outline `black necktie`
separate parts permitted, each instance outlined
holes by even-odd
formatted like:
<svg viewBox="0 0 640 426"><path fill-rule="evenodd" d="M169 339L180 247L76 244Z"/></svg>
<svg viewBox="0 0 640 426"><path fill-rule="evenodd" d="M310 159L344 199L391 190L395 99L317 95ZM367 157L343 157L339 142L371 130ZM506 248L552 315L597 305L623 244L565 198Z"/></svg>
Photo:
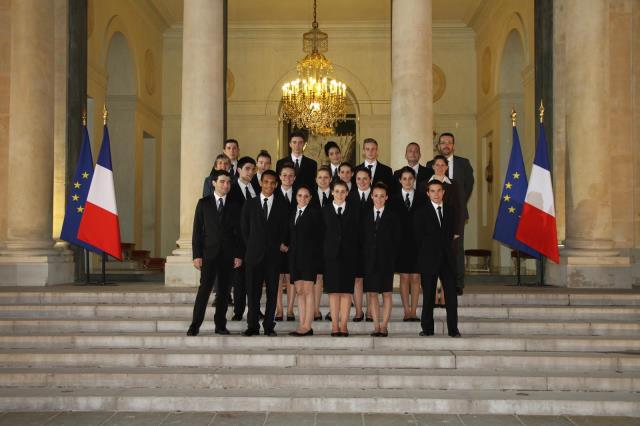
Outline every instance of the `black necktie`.
<svg viewBox="0 0 640 426"><path fill-rule="evenodd" d="M299 209L297 219L296 217L295 224L297 225L298 222L303 212L303 210Z"/></svg>
<svg viewBox="0 0 640 426"><path fill-rule="evenodd" d="M248 185L246 186L245 187L245 197L247 200L252 198L251 193L250 193Z"/></svg>
<svg viewBox="0 0 640 426"><path fill-rule="evenodd" d="M437 210L440 223L440 227L442 227L443 221L442 207L438 205Z"/></svg>
<svg viewBox="0 0 640 426"><path fill-rule="evenodd" d="M296 159L295 162L295 167L296 175L297 177L300 168L300 164L299 159Z"/></svg>
<svg viewBox="0 0 640 426"><path fill-rule="evenodd" d="M218 202L218 206L217 210L219 215L222 215L224 205L223 203L223 199L221 198L219 198Z"/></svg>
<svg viewBox="0 0 640 426"><path fill-rule="evenodd" d="M379 227L380 217L380 210L376 211L376 217L374 222L375 230L377 231Z"/></svg>
<svg viewBox="0 0 640 426"><path fill-rule="evenodd" d="M337 212L338 219L339 217L341 220L342 216L342 209L343 209L342 207L338 207Z"/></svg>
<svg viewBox="0 0 640 426"><path fill-rule="evenodd" d="M326 192L323 192L322 197L322 206L323 208L326 203L328 199L327 194L326 196Z"/></svg>
<svg viewBox="0 0 640 426"><path fill-rule="evenodd" d="M369 165L367 166L369 170L371 175L371 179L373 179L373 165Z"/></svg>
<svg viewBox="0 0 640 426"><path fill-rule="evenodd" d="M365 194L366 193L362 192L361 201L362 203L366 202Z"/></svg>
<svg viewBox="0 0 640 426"><path fill-rule="evenodd" d="M268 219L268 199L266 198L264 198L263 209L263 211L265 219Z"/></svg>
<svg viewBox="0 0 640 426"><path fill-rule="evenodd" d="M234 167L232 164L229 171L229 173L232 179L234 177L235 169L234 171Z"/></svg>
<svg viewBox="0 0 640 426"><path fill-rule="evenodd" d="M407 193L406 196L405 202L407 209L410 209L411 207L411 203L409 195L409 193Z"/></svg>
<svg viewBox="0 0 640 426"><path fill-rule="evenodd" d="M290 200L287 192L285 192L284 195L287 202L288 203L290 204L291 202Z"/></svg>
<svg viewBox="0 0 640 426"><path fill-rule="evenodd" d="M337 179L338 177L338 167L336 167L335 169L334 167L333 175L333 179Z"/></svg>

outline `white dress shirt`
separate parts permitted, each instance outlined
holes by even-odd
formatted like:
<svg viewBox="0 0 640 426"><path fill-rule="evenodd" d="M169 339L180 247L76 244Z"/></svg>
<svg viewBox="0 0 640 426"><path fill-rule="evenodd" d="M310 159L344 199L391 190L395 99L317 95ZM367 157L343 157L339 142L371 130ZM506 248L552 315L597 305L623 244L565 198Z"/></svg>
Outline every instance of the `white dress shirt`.
<svg viewBox="0 0 640 426"><path fill-rule="evenodd" d="M440 216L438 214L438 207L442 208L441 209L442 215L444 218L444 211L443 204L437 204L432 201L431 202L431 203L436 213L436 215L440 224L441 227L442 225L442 224L440 220Z"/></svg>
<svg viewBox="0 0 640 426"><path fill-rule="evenodd" d="M370 162L366 160L364 162L365 169L366 167L368 170L370 165L374 166L370 169L371 171L371 178L373 179L374 175L375 177L375 173L377 166L377 160L373 162Z"/></svg>
<svg viewBox="0 0 640 426"><path fill-rule="evenodd" d="M369 195L371 191L371 188L368 189L364 191L358 189L358 199L360 200L362 199L362 195L364 192L365 200L367 200L369 199Z"/></svg>
<svg viewBox="0 0 640 426"><path fill-rule="evenodd" d="M253 187L250 183L245 183L240 179L238 179L238 183L242 192L242 193L244 197L246 193L246 189L244 188L248 188L250 195L251 193L251 195L253 199L256 195L255 191Z"/></svg>
<svg viewBox="0 0 640 426"><path fill-rule="evenodd" d="M344 214L346 206L346 202L345 202L341 204L337 204L335 201L332 203L335 210L336 214L338 214L338 208L342 208L342 209L341 213Z"/></svg>
<svg viewBox="0 0 640 426"><path fill-rule="evenodd" d="M264 204L264 200L266 197L267 201L267 207L268 205L267 211L268 209L267 215L267 219L269 216L272 208L274 196L273 193L271 196L267 197L263 194L261 192L260 197L260 207L262 208Z"/></svg>
<svg viewBox="0 0 640 426"><path fill-rule="evenodd" d="M409 197L409 198L411 206L413 205L413 203L415 192L416 191L412 190L408 192L403 189L401 191L403 204L404 203L406 203L406 198L408 193Z"/></svg>
<svg viewBox="0 0 640 426"><path fill-rule="evenodd" d="M291 186L289 189L283 189L285 188L281 186L280 188L282 192L282 194L286 196L288 198L289 202L292 202L293 191Z"/></svg>

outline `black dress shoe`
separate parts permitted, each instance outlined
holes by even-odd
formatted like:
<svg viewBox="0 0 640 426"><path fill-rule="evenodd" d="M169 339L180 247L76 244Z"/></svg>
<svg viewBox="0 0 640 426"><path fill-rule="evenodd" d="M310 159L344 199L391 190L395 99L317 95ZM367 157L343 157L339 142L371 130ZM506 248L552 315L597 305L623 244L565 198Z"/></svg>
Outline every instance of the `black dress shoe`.
<svg viewBox="0 0 640 426"><path fill-rule="evenodd" d="M368 322L373 322L373 318L371 317L366 317L365 321Z"/></svg>
<svg viewBox="0 0 640 426"><path fill-rule="evenodd" d="M240 315L235 314L231 319L231 321L242 321L244 316Z"/></svg>
<svg viewBox="0 0 640 426"><path fill-rule="evenodd" d="M325 320L330 321L332 321L332 318L331 313L327 313L325 317Z"/></svg>
<svg viewBox="0 0 640 426"><path fill-rule="evenodd" d="M277 333L273 330L269 330L271 331L265 331L264 334L266 336L272 337L276 337L277 335Z"/></svg>
<svg viewBox="0 0 640 426"><path fill-rule="evenodd" d="M380 332L375 331L371 333L370 336L374 337L378 337L380 336Z"/></svg>
<svg viewBox="0 0 640 426"><path fill-rule="evenodd" d="M454 333L449 333L449 336L453 338L460 338L462 337L459 331L455 331Z"/></svg>
<svg viewBox="0 0 640 426"><path fill-rule="evenodd" d="M331 335L331 337L341 337L342 335L342 333L340 332L332 332Z"/></svg>
<svg viewBox="0 0 640 426"><path fill-rule="evenodd" d="M259 330L250 329L246 329L242 334L245 336L254 336L259 335Z"/></svg>
<svg viewBox="0 0 640 426"><path fill-rule="evenodd" d="M322 314L314 316L314 321L321 321L323 318Z"/></svg>
<svg viewBox="0 0 640 426"><path fill-rule="evenodd" d="M364 314L363 314L359 317L355 317L353 318L353 322L362 322L364 319Z"/></svg>
<svg viewBox="0 0 640 426"><path fill-rule="evenodd" d="M197 336L199 334L199 330L193 328L189 328L187 332L187 336Z"/></svg>
<svg viewBox="0 0 640 426"><path fill-rule="evenodd" d="M289 335L292 336L301 337L308 336L312 336L313 334L313 329L310 329L306 332L302 333L295 331L290 332Z"/></svg>
<svg viewBox="0 0 640 426"><path fill-rule="evenodd" d="M341 332L340 335L342 337L348 337L349 335L349 333L347 332Z"/></svg>
<svg viewBox="0 0 640 426"><path fill-rule="evenodd" d="M286 318L287 321L295 321L295 316L293 315L287 315Z"/></svg>
<svg viewBox="0 0 640 426"><path fill-rule="evenodd" d="M413 319L409 317L405 317L404 319L403 317L403 322L411 322L412 320Z"/></svg>
<svg viewBox="0 0 640 426"><path fill-rule="evenodd" d="M225 329L217 329L213 332L216 334L223 335L230 335L230 333L228 329L224 328Z"/></svg>
<svg viewBox="0 0 640 426"><path fill-rule="evenodd" d="M465 293L464 292L463 288L457 288L457 295L461 296Z"/></svg>
<svg viewBox="0 0 640 426"><path fill-rule="evenodd" d="M378 333L378 337L388 337L388 331L381 331Z"/></svg>
<svg viewBox="0 0 640 426"><path fill-rule="evenodd" d="M409 319L411 320L409 321L414 322L421 322L420 318L416 317L413 317Z"/></svg>
<svg viewBox="0 0 640 426"><path fill-rule="evenodd" d="M429 332L421 331L419 334L419 336L426 337L435 335L434 334L433 332Z"/></svg>
<svg viewBox="0 0 640 426"><path fill-rule="evenodd" d="M264 319L264 315L262 311L259 311L259 312L258 316L260 320Z"/></svg>
<svg viewBox="0 0 640 426"><path fill-rule="evenodd" d="M283 316L275 316L274 321L279 322L283 321Z"/></svg>
<svg viewBox="0 0 640 426"><path fill-rule="evenodd" d="M302 336L303 334L296 331L292 331L288 333L289 336L293 336L298 337Z"/></svg>

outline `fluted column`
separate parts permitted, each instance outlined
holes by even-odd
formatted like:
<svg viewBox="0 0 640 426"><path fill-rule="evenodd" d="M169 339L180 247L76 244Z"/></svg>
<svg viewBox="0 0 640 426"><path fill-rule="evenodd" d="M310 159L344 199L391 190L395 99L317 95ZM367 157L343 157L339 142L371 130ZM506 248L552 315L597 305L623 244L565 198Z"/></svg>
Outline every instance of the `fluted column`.
<svg viewBox="0 0 640 426"><path fill-rule="evenodd" d="M422 153L430 153L432 149L433 113L432 52L432 0L393 0L392 19L392 88L391 111L391 166L395 169L406 163L404 156L406 145L410 142L417 142L421 147Z"/></svg>
<svg viewBox="0 0 640 426"><path fill-rule="evenodd" d="M6 235L5 248L0 255L0 285L42 285L73 281L73 267L68 252L55 249L52 234L54 111L54 3L50 1L26 0L11 3L11 56L8 165Z"/></svg>
<svg viewBox="0 0 640 426"><path fill-rule="evenodd" d="M223 26L224 15L223 8L223 0L185 0L184 5L182 87L180 181L180 235L177 243L178 247L167 260L165 275L165 284L175 286L194 286L198 284L198 276L192 264L191 239L195 206L202 193L203 178L209 174L214 157L222 150L224 118L224 78L223 69L224 49Z"/></svg>

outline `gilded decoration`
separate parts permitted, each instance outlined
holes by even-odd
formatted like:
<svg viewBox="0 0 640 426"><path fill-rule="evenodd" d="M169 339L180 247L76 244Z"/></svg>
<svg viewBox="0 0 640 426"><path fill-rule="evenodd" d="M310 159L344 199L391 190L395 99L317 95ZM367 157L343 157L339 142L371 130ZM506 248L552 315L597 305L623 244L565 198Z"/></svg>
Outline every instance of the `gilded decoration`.
<svg viewBox="0 0 640 426"><path fill-rule="evenodd" d="M433 103L437 102L443 95L446 89L446 77L444 73L440 67L435 64L432 64L433 92Z"/></svg>

